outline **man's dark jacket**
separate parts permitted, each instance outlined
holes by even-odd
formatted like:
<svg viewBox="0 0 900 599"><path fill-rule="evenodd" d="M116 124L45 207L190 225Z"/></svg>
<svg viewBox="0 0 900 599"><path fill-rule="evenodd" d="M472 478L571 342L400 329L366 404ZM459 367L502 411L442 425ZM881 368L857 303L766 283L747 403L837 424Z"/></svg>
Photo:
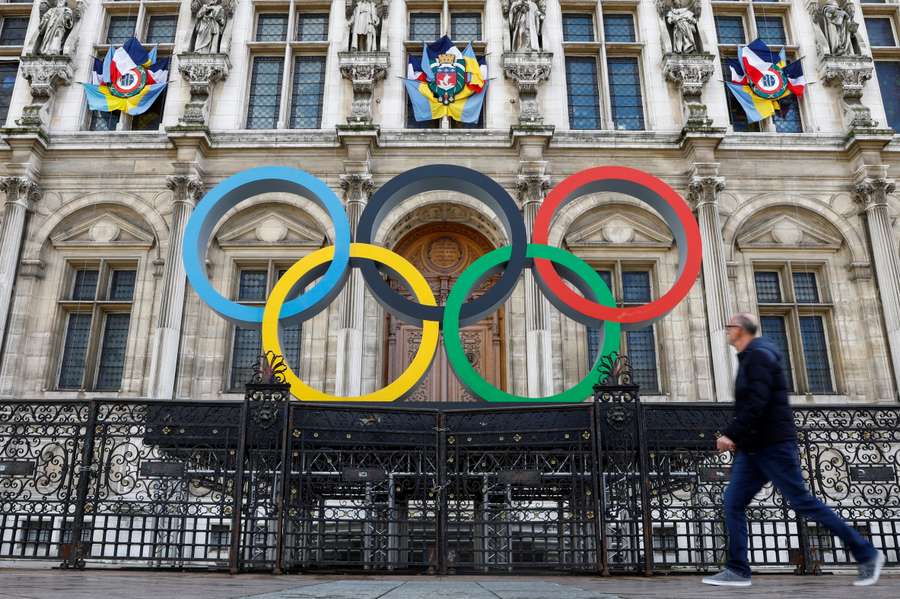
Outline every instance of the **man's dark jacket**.
<svg viewBox="0 0 900 599"><path fill-rule="evenodd" d="M745 349L738 354L739 368L735 383L735 401L734 416L724 432L737 446L739 450L752 451L783 441L796 440L796 432L792 411L788 401L786 377L779 352L771 341L763 337L757 337L751 341Z"/></svg>

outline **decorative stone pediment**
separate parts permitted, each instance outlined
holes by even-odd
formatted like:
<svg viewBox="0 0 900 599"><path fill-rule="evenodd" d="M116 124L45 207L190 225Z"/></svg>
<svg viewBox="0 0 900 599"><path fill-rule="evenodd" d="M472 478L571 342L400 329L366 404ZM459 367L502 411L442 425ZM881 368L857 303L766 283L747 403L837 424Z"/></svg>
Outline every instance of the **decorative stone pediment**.
<svg viewBox="0 0 900 599"><path fill-rule="evenodd" d="M843 241L840 236L833 232L800 219L796 219L788 215L782 215L752 227L738 237L737 242L739 249L773 249L796 248L811 248L833 250L839 250Z"/></svg>
<svg viewBox="0 0 900 599"><path fill-rule="evenodd" d="M323 234L298 221L277 213L270 212L262 214L229 228L227 226L218 232L216 239L223 248L278 244L282 245L311 246L317 247L322 244Z"/></svg>
<svg viewBox="0 0 900 599"><path fill-rule="evenodd" d="M95 246L99 244L133 248L147 248L152 247L154 240L153 235L126 219L114 213L108 212L80 222L76 225L70 228L62 230L50 237L51 242L54 247L86 247Z"/></svg>
<svg viewBox="0 0 900 599"><path fill-rule="evenodd" d="M627 245L635 247L660 248L669 248L674 240L670 234L661 232L625 214L610 214L583 227L570 232L565 237L566 244L570 247L575 247L615 245Z"/></svg>

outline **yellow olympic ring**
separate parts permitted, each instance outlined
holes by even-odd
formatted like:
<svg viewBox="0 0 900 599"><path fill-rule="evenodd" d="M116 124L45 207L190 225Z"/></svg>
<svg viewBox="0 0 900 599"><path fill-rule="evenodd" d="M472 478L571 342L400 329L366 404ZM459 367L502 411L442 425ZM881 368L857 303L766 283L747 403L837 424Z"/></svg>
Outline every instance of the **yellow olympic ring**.
<svg viewBox="0 0 900 599"><path fill-rule="evenodd" d="M402 398L426 375L436 352L439 340L439 321L423 321L422 335L418 350L406 370L394 381L385 387L365 395L350 397L335 396L312 388L301 380L289 365L283 375L294 397L304 401L389 402ZM332 245L313 252L298 261L288 269L276 284L265 306L262 323L262 344L264 353L271 351L278 355L282 355L278 332L278 325L281 308L292 288L302 277L313 269L332 260L336 248ZM350 243L350 258L373 260L388 267L409 284L417 300L423 305L436 306L436 301L432 291L425 278L408 260L388 249L365 243Z"/></svg>

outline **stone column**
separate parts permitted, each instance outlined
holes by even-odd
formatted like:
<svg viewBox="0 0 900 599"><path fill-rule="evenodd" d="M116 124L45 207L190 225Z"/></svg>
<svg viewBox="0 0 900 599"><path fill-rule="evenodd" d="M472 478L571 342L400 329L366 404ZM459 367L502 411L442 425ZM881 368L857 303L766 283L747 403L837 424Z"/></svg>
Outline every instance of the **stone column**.
<svg viewBox="0 0 900 599"><path fill-rule="evenodd" d="M549 308L547 301L540 290L531 270L524 272L525 298L527 394L533 397L545 396L553 393L552 349ZM549 187L549 177L544 175L545 162L538 162L533 164L523 163L518 178L518 184L528 239L531 239L535 217L541 205L546 191Z"/></svg>
<svg viewBox="0 0 900 599"><path fill-rule="evenodd" d="M353 268L340 297L340 326L337 336L337 356L335 382L335 394L349 396L361 394L363 367L364 284L361 273ZM362 212L374 187L371 175L366 172L341 175L341 184L345 194L346 209L350 223L352 237L355 238L357 225Z"/></svg>
<svg viewBox="0 0 900 599"><path fill-rule="evenodd" d="M16 270L23 240L27 213L41 197L40 187L30 177L18 176L7 176L0 178L0 190L6 193L5 210L0 237L0 343L5 336L16 275Z"/></svg>
<svg viewBox="0 0 900 599"><path fill-rule="evenodd" d="M718 194L725 186L724 178L718 176L718 163L698 163L694 166L689 187L689 198L696 212L703 246L702 255L703 285L713 372L715 401L726 401L731 397L732 375L732 349L728 346L724 327L733 309L728 288L728 275L722 231L717 202Z"/></svg>
<svg viewBox="0 0 900 599"><path fill-rule="evenodd" d="M896 188L894 181L885 177L887 166L864 167L857 172L857 182L854 188L855 198L862 209L868 232L879 295L893 370L895 392L900 393L900 259L892 232L887 203L887 198Z"/></svg>
<svg viewBox="0 0 900 599"><path fill-rule="evenodd" d="M161 302L158 319L154 331L151 355L149 397L157 399L173 399L178 359L186 285L186 277L182 260L183 240L185 227L197 200L203 193L203 183L198 177L190 175L175 175L167 178L167 187L173 191L173 208L165 269L163 274Z"/></svg>

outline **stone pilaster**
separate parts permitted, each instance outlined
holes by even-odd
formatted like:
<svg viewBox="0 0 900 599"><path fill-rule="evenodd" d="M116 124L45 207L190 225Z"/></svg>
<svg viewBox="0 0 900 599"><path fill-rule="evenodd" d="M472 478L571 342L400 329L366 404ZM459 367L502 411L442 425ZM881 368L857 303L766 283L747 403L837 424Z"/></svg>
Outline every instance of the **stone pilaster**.
<svg viewBox="0 0 900 599"><path fill-rule="evenodd" d="M855 199L862 210L869 237L879 296L893 369L895 392L900 393L900 262L892 232L887 202L888 196L896 190L895 182L886 177L887 166L864 166L857 172L854 193Z"/></svg>
<svg viewBox="0 0 900 599"><path fill-rule="evenodd" d="M722 228L718 210L718 194L725 188L725 180L718 175L718 163L696 163L693 169L689 186L689 199L695 210L702 240L702 262L703 284L713 372L715 401L726 401L731 397L732 377L732 351L727 342L725 326L733 310L728 285L728 271L722 234Z"/></svg>
<svg viewBox="0 0 900 599"><path fill-rule="evenodd" d="M173 399L179 352L186 284L186 277L182 260L184 230L196 202L203 193L203 183L198 177L190 175L175 175L167 178L167 186L173 193L173 208L166 260L161 287L161 300L158 318L154 331L149 380L149 396L158 399Z"/></svg>
<svg viewBox="0 0 900 599"><path fill-rule="evenodd" d="M197 127L203 127L208 124L210 100L213 87L228 76L231 66L230 60L227 54L182 53L178 57L179 71L188 84L190 92L190 99L185 105L183 113L179 120L182 126Z"/></svg>
<svg viewBox="0 0 900 599"><path fill-rule="evenodd" d="M343 77L351 81L353 94L351 113L347 119L349 124L371 125L373 120L372 105L375 87L379 80L384 79L390 66L389 53L385 52L368 52L354 51L354 52L339 52L339 68Z"/></svg>
<svg viewBox="0 0 900 599"><path fill-rule="evenodd" d="M527 394L532 397L546 396L553 394L552 343L549 306L538 286L531 269L524 272L525 308ZM540 208L549 185L549 178L544 174L546 163L542 161L522 162L517 182L528 238L531 238L536 215Z"/></svg>
<svg viewBox="0 0 900 599"><path fill-rule="evenodd" d="M352 396L361 394L363 367L364 282L361 273L353 268L339 299L340 327L337 333L337 354L335 384L335 395ZM341 184L345 194L346 209L353 239L362 212L374 188L371 175L366 172L358 172L341 175Z"/></svg>
<svg viewBox="0 0 900 599"><path fill-rule="evenodd" d="M41 190L32 178L21 176L9 176L0 178L0 190L6 194L5 209L0 236L0 343L5 336L16 275L16 269L20 254L26 221L27 213L41 197Z"/></svg>

